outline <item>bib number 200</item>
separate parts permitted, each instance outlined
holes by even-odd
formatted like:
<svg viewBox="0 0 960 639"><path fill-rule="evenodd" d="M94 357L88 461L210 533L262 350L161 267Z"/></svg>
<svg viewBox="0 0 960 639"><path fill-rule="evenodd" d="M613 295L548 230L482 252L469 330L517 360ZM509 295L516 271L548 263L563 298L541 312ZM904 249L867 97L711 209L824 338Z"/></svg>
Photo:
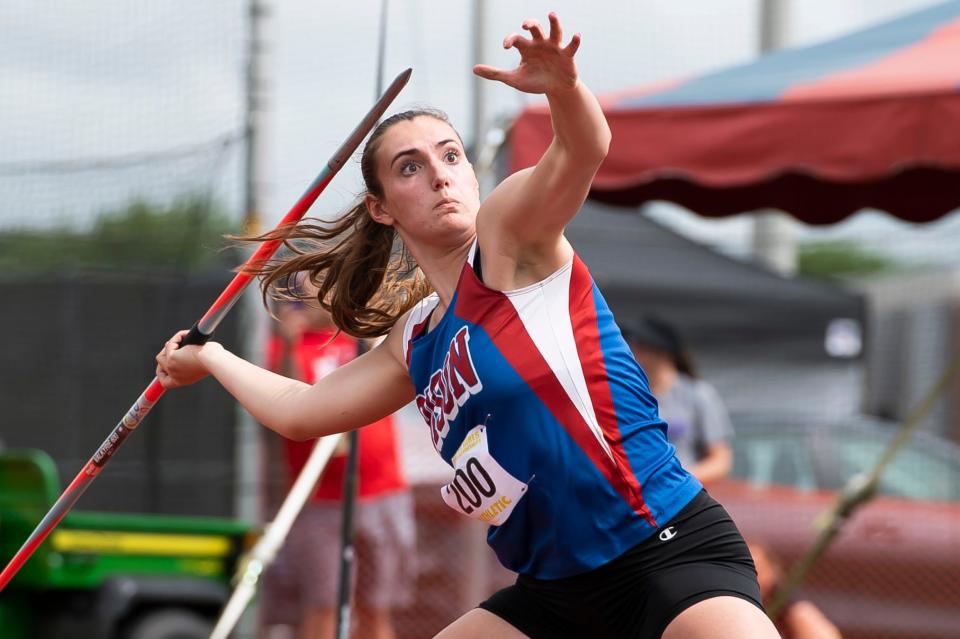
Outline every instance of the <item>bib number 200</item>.
<svg viewBox="0 0 960 639"><path fill-rule="evenodd" d="M480 425L470 431L453 457L454 479L441 489L443 500L452 508L466 515L493 525L500 525L508 519L517 503L527 490L527 485L514 477L490 455L485 426Z"/></svg>
<svg viewBox="0 0 960 639"><path fill-rule="evenodd" d="M482 505L484 498L492 497L496 492L496 488L491 477L476 458L471 457L463 468L456 469L454 480L449 485L456 496L459 506L465 513L470 514Z"/></svg>

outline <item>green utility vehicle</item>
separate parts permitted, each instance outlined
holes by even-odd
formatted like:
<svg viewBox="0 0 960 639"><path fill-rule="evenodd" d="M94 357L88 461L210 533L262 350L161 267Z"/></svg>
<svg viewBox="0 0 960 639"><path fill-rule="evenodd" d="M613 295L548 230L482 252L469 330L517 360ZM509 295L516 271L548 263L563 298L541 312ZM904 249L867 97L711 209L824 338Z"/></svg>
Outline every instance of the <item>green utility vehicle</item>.
<svg viewBox="0 0 960 639"><path fill-rule="evenodd" d="M253 535L252 525L221 519L169 516L70 512L0 594L0 636L6 639L206 639L230 593L230 580L239 556ZM46 453L36 450L0 451L0 566L6 565L58 497L61 489L55 463Z"/></svg>

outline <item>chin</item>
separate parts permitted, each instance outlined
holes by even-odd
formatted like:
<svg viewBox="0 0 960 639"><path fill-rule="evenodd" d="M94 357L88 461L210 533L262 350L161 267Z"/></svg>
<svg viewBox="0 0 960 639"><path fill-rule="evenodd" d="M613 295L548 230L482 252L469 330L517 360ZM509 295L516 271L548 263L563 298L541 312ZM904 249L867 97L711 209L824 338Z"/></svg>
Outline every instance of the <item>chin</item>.
<svg viewBox="0 0 960 639"><path fill-rule="evenodd" d="M454 220L444 220L449 223L441 223L435 230L432 235L435 242L448 246L458 246L470 242L476 234L474 220L472 217L468 219L457 216L460 219Z"/></svg>

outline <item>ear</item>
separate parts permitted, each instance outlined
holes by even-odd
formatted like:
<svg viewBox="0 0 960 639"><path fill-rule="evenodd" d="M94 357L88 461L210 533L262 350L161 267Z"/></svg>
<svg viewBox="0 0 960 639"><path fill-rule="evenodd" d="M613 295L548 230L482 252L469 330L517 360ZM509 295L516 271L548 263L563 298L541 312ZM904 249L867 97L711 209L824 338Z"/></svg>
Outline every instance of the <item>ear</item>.
<svg viewBox="0 0 960 639"><path fill-rule="evenodd" d="M368 193L364 198L364 202L369 213L372 219L377 222L389 226L394 226L394 218L384 209L380 200L371 194Z"/></svg>

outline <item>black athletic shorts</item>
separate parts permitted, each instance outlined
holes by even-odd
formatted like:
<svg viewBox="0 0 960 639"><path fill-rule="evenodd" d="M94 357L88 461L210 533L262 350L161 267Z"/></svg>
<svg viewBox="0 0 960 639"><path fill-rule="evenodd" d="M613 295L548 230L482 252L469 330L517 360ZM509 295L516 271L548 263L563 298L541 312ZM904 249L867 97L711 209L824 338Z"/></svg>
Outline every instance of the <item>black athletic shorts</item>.
<svg viewBox="0 0 960 639"><path fill-rule="evenodd" d="M681 612L695 603L715 596L726 595L743 598L762 609L754 564L743 537L724 508L702 490L687 506L649 538L610 562L586 573L556 580L541 580L520 574L514 585L504 588L482 603L479 607L497 615L533 639L590 638L658 639L669 623Z"/></svg>

